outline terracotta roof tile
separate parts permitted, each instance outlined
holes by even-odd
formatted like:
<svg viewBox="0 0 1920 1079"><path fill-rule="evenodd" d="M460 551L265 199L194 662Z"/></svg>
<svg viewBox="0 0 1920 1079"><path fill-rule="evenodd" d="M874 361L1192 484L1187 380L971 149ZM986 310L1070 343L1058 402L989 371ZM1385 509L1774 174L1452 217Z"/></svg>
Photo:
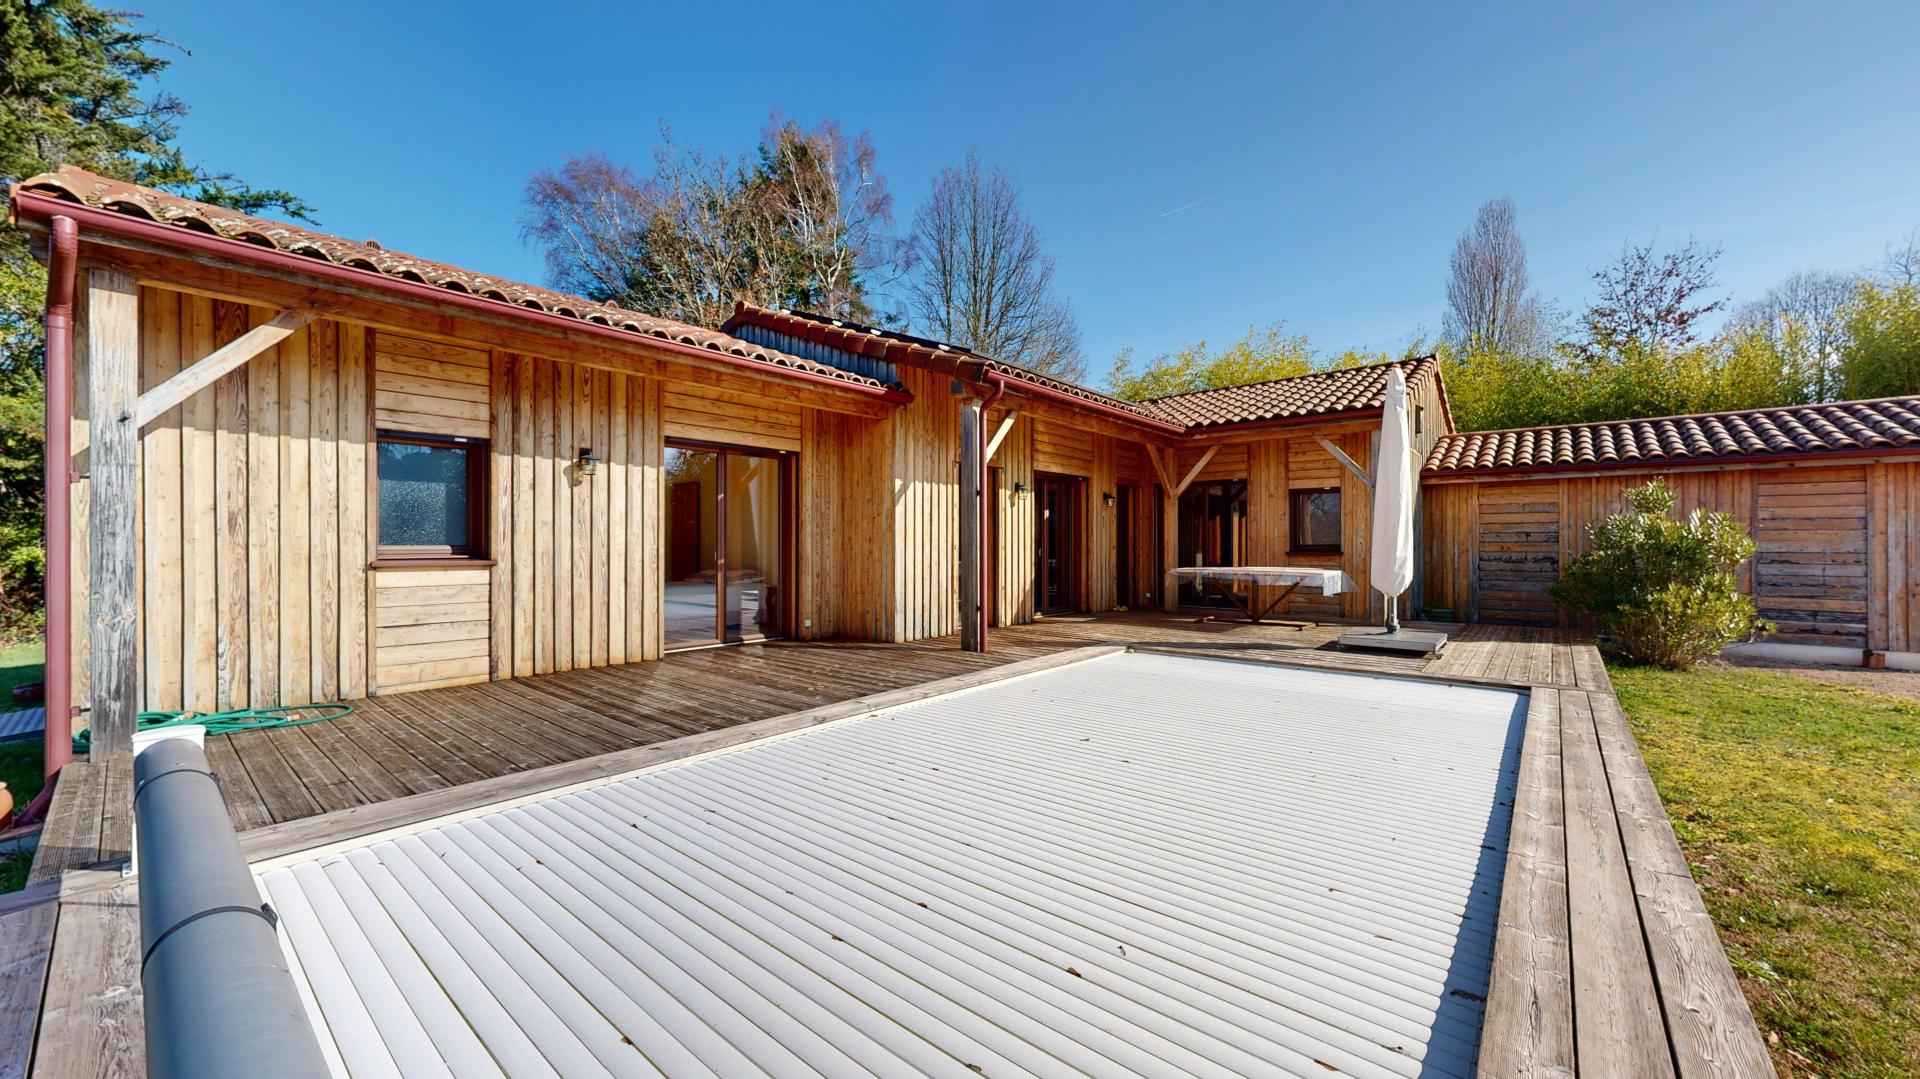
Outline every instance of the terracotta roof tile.
<svg viewBox="0 0 1920 1079"><path fill-rule="evenodd" d="M1333 370L1248 385L1198 391L1142 401L1140 406L1148 415L1193 429L1226 424L1245 423L1376 409L1384 404L1388 368L1399 366L1405 372L1410 389L1436 374L1439 362L1432 356L1383 364Z"/></svg>
<svg viewBox="0 0 1920 1079"><path fill-rule="evenodd" d="M357 242L295 226L259 218L66 166L21 182L14 190L29 192L348 267L618 329L639 336L683 344L861 386L883 386L879 381L735 338L730 335L604 303L499 278L389 250L373 242Z"/></svg>
<svg viewBox="0 0 1920 1079"><path fill-rule="evenodd" d="M813 313L741 304L723 330L746 323L872 357L948 370L967 368L990 372L1152 421L1194 431L1225 424L1258 422L1377 409L1384 405L1387 367L1402 365L1411 387L1436 374L1439 363L1432 357L1322 372L1241 386L1200 391L1132 402L953 345Z"/></svg>
<svg viewBox="0 0 1920 1079"><path fill-rule="evenodd" d="M1427 474L1530 469L1709 463L1761 456L1920 449L1920 395L1885 399L1501 431L1471 432L1443 436L1434 447L1423 469Z"/></svg>

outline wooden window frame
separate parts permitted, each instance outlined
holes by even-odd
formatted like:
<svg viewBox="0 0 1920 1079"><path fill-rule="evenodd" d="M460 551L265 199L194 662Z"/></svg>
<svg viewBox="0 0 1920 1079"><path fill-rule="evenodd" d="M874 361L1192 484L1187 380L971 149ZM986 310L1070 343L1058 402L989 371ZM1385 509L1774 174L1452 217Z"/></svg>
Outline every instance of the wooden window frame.
<svg viewBox="0 0 1920 1079"><path fill-rule="evenodd" d="M441 566L491 566L493 562L487 552L490 443L488 439L383 429L376 430L369 518L375 540L375 554L371 568ZM468 467L467 472L468 544L462 546L442 545L391 545L380 542L379 520L380 492L379 447L390 443L462 450L467 453Z"/></svg>
<svg viewBox="0 0 1920 1079"><path fill-rule="evenodd" d="M1312 496L1330 494L1343 497L1342 488L1338 487L1290 488L1289 495L1289 554L1343 554L1343 541L1332 544L1318 544L1307 542L1306 533L1306 503Z"/></svg>

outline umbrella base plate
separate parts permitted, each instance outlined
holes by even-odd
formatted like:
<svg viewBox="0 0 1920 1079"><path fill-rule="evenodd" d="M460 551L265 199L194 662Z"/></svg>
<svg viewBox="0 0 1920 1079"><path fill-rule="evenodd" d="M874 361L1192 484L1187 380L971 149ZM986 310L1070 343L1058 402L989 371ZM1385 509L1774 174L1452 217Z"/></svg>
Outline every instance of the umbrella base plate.
<svg viewBox="0 0 1920 1079"><path fill-rule="evenodd" d="M1339 636L1337 644L1344 649L1419 655L1440 655L1449 639L1443 632L1402 628L1391 632L1383 629L1369 629L1350 631Z"/></svg>

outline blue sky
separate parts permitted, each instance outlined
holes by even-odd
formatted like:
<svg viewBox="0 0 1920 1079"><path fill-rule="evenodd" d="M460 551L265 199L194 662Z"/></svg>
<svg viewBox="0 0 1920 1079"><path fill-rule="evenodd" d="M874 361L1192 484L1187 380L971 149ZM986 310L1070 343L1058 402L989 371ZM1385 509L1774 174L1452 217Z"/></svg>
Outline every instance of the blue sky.
<svg viewBox="0 0 1920 1079"><path fill-rule="evenodd" d="M1861 269L1920 222L1920 3L1504 5L1067 5L439 4L229 4L147 0L147 27L190 48L161 83L193 106L182 139L193 156L259 184L291 187L316 206L324 229L503 276L541 281L540 255L518 237L521 192L529 173L590 149L644 165L664 120L682 143L745 152L774 108L808 123L826 115L873 135L903 229L935 172L973 147L1020 180L1026 205L1059 261L1058 282L1077 312L1096 379L1121 347L1147 355L1280 319L1324 349L1394 349L1439 325L1448 252L1482 200L1503 194L1516 201L1538 289L1569 311L1585 304L1590 274L1632 238L1723 245L1722 291L1741 303L1798 269Z"/></svg>

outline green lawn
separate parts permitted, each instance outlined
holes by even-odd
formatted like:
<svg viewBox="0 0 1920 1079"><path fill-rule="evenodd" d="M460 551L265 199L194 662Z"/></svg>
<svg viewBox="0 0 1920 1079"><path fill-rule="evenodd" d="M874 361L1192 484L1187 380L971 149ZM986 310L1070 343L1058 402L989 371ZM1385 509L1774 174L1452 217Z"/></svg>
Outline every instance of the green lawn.
<svg viewBox="0 0 1920 1079"><path fill-rule="evenodd" d="M44 644L36 640L31 642L0 647L0 712L22 707L31 707L40 703L38 698L16 704L11 697L16 686L43 680Z"/></svg>
<svg viewBox="0 0 1920 1079"><path fill-rule="evenodd" d="M0 744L0 781L6 784L18 807L24 807L39 791L43 784L43 755L41 741L34 741ZM35 705L38 701L14 703L11 695L14 687L29 682L39 682L42 677L44 652L43 645L37 642L0 648L0 712ZM24 886L32 856L25 854L0 854L0 893L14 891Z"/></svg>
<svg viewBox="0 0 1920 1079"><path fill-rule="evenodd" d="M1645 668L1612 667L1614 684L1725 944L1783 1074L1832 1078L1920 1076L1920 806L1920 703L1780 674L1717 668L1684 674Z"/></svg>

